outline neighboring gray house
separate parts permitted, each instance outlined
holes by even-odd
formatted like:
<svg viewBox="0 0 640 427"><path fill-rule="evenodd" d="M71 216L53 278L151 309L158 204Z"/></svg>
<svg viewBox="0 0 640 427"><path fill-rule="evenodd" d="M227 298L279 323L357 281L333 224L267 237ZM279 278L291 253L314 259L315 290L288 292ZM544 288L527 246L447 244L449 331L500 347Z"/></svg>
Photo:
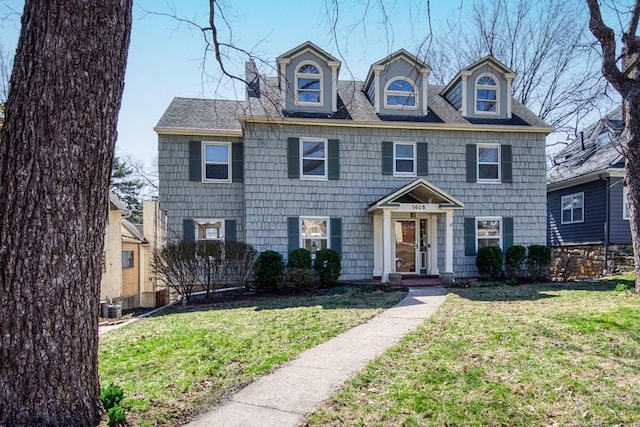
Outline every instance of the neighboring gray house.
<svg viewBox="0 0 640 427"><path fill-rule="evenodd" d="M580 256L600 259L586 275L600 274L611 267L606 265L604 254L608 252L630 251L631 239L626 192L624 184L625 168L625 159L621 152L624 145L624 127L621 116L621 108L617 108L580 133L579 137L568 145L554 157L547 178L548 244L553 247L575 252L576 248L583 252ZM556 249L557 254L563 253Z"/></svg>
<svg viewBox="0 0 640 427"><path fill-rule="evenodd" d="M276 250L286 257L289 251L300 246L313 251L328 247L342 253L342 280L378 278L386 282L390 273L439 276L444 279L476 276L475 257L478 246L497 245L505 249L513 244L544 244L546 224L545 181L545 136L553 129L511 97L512 71L490 56L464 69L445 87L427 84L431 67L402 49L373 64L364 82L339 79L341 62L309 41L277 57L278 76L260 76L249 63L246 78L253 82L244 101L174 98L155 129L159 137L160 204L168 213L169 228L177 239L238 239L254 245L258 250Z"/></svg>

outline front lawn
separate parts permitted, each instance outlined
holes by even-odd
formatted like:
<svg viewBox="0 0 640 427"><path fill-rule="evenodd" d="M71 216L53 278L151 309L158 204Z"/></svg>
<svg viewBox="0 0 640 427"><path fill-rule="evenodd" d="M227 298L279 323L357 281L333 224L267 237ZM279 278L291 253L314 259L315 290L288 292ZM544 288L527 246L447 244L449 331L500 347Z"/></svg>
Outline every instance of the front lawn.
<svg viewBox="0 0 640 427"><path fill-rule="evenodd" d="M224 395L237 389L308 349L364 322L402 299L406 292L376 292L354 289L344 289L325 296L293 297L234 305L168 310L160 316L142 320L101 336L99 346L100 381L103 386L112 382L126 390L124 405L127 409L129 425L180 425L205 405L212 405Z"/></svg>
<svg viewBox="0 0 640 427"><path fill-rule="evenodd" d="M603 282L464 288L454 288L442 308L417 331L409 335L398 345L370 365L309 419L308 426L344 426L502 425L525 426L533 425L564 426L640 425L640 297L617 286L622 282L633 289L633 278L626 277Z"/></svg>

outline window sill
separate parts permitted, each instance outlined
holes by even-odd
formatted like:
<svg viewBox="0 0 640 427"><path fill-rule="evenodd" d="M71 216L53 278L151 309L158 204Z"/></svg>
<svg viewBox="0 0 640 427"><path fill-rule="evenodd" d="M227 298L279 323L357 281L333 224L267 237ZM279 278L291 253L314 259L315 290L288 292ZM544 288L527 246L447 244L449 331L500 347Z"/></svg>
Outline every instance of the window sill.
<svg viewBox="0 0 640 427"><path fill-rule="evenodd" d="M324 176L320 177L318 177L302 176L301 175L300 180L309 181L328 181L328 177Z"/></svg>
<svg viewBox="0 0 640 427"><path fill-rule="evenodd" d="M502 181L500 180L477 180L476 182L479 184L494 184L492 185L498 184L502 184Z"/></svg>
<svg viewBox="0 0 640 427"><path fill-rule="evenodd" d="M206 179L201 181L203 183L229 183L233 182L229 179L223 180L221 180Z"/></svg>
<svg viewBox="0 0 640 427"><path fill-rule="evenodd" d="M579 224L584 223L584 220L580 221L565 222L561 222L561 225L566 225Z"/></svg>

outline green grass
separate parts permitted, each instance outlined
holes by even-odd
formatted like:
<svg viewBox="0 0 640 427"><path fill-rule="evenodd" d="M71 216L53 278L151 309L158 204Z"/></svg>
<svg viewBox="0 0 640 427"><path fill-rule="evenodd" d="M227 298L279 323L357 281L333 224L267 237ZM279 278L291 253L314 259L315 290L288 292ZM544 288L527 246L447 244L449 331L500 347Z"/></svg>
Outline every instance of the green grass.
<svg viewBox="0 0 640 427"><path fill-rule="evenodd" d="M370 365L307 421L310 426L341 426L508 425L512 426L551 425L567 426L640 425L640 367L640 296L622 290L621 283L633 288L633 277L624 276L602 282L463 288L454 288L441 309L419 329Z"/></svg>
<svg viewBox="0 0 640 427"><path fill-rule="evenodd" d="M329 339L370 318L404 298L405 292L367 292L353 289L333 291L333 295L285 298L241 305L228 305L204 309L186 310L168 310L161 316L145 319L101 336L99 350L99 364L101 384L115 383L125 390L124 405L128 412L128 421L133 425L179 425L204 406L213 404L225 394L235 390L294 357L301 352Z"/></svg>

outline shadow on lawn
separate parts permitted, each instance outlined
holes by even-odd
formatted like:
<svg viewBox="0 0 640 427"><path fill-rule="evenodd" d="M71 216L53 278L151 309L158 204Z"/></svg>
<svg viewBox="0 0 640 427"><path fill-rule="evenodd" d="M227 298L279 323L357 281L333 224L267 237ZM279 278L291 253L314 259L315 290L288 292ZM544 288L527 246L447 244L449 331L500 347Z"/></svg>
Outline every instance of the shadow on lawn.
<svg viewBox="0 0 640 427"><path fill-rule="evenodd" d="M513 286L508 286L504 285L492 287L488 287L478 286L466 288L456 287L450 287L448 291L466 299L477 301L532 301L555 298L555 295L547 293L564 290L577 290L598 292L607 291L614 291L619 284L626 285L628 289L634 289L635 285L635 280L616 278L593 281L554 282L526 284Z"/></svg>
<svg viewBox="0 0 640 427"><path fill-rule="evenodd" d="M370 287L337 287L335 288L322 289L312 294L302 295L245 294L238 292L222 297L218 295L212 300L199 299L187 305L178 304L154 314L153 317L165 316L170 314L201 311L224 310L247 307L253 307L255 311L320 306L324 309L358 309L389 308L406 296L406 290L381 290ZM389 294L393 292L403 294L398 298L391 298Z"/></svg>

